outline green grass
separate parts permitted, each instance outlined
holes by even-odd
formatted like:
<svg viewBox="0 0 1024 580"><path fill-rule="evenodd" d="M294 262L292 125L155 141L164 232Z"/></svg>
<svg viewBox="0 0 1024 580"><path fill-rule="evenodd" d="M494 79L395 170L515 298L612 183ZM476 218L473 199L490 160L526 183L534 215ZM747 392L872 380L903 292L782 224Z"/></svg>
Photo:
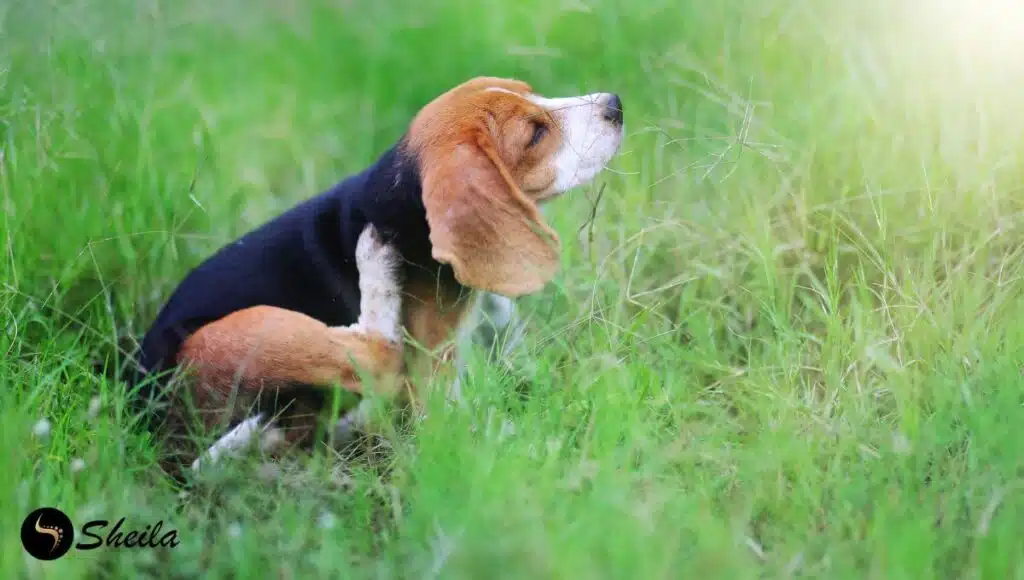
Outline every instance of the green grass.
<svg viewBox="0 0 1024 580"><path fill-rule="evenodd" d="M2 198L0 286L0 531L3 578L195 577L624 578L1024 578L1024 260L1024 102L1022 45L934 8L882 1L785 2L781 0L524 2L316 0L307 1L9 0L0 5L0 187ZM243 462L181 493L154 465L161 450L134 423L119 385L93 372L93 360L113 360L118 339L141 334L180 277L219 245L365 165L398 137L418 107L453 84L480 74L521 77L549 96L616 90L624 99L629 135L611 174L551 204L549 216L565 242L564 268L547 291L521 302L531 319L525 353L497 366L476 355L465 408L449 408L437 397L411 433L389 437L383 460L347 464L319 451L270 481ZM74 550L58 562L36 562L23 552L16 531L29 511L43 505L61 506L76 522L124 517L136 529L161 519L177 529L182 544L172 550ZM43 417L53 425L49 438L33 437L33 425ZM592 226L586 222L600 186L606 187ZM86 411L96 394L104 404L94 419Z"/></svg>

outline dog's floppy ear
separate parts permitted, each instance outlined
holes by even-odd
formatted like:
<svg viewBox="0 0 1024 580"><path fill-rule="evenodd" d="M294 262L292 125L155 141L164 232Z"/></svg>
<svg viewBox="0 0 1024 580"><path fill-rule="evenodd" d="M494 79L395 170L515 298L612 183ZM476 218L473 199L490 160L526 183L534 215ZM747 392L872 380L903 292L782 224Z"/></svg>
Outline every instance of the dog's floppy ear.
<svg viewBox="0 0 1024 580"><path fill-rule="evenodd" d="M544 221L536 204L519 189L498 155L491 137L481 130L474 133L472 139L462 141L450 150L425 161L423 169L423 196L434 260L451 265L459 282L469 287L511 297L538 292L555 274L558 267L560 241L558 236Z"/></svg>

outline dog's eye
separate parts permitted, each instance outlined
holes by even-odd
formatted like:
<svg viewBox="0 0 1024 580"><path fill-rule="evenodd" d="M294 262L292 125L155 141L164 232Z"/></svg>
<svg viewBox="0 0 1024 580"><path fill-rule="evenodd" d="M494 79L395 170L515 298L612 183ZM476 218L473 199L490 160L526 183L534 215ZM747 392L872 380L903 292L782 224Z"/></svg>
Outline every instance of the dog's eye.
<svg viewBox="0 0 1024 580"><path fill-rule="evenodd" d="M527 146L528 147L533 147L546 135L548 131L548 127L541 123L534 123L534 130L531 138Z"/></svg>

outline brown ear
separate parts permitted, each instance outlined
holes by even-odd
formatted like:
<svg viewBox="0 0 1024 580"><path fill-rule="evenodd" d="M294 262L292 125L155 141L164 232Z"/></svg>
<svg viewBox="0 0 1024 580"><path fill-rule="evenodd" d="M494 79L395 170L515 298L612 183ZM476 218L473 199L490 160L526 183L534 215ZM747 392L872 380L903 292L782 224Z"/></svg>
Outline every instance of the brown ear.
<svg viewBox="0 0 1024 580"><path fill-rule="evenodd" d="M511 297L538 292L554 276L558 267L560 241L557 235L544 221L536 204L517 187L499 157L489 137L479 132L475 139L459 144L445 154L423 161L423 195L434 259L451 265L459 282L469 287Z"/></svg>

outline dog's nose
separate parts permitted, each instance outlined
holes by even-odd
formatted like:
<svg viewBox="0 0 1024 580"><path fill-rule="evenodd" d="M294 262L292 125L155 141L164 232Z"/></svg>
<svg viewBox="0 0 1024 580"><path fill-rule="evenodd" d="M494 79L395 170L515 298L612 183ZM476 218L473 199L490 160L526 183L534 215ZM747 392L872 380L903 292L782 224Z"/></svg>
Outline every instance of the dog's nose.
<svg viewBox="0 0 1024 580"><path fill-rule="evenodd" d="M621 98L616 94L612 94L609 98L605 106L605 111L603 115L604 119L615 125L622 125L623 121L623 108Z"/></svg>

